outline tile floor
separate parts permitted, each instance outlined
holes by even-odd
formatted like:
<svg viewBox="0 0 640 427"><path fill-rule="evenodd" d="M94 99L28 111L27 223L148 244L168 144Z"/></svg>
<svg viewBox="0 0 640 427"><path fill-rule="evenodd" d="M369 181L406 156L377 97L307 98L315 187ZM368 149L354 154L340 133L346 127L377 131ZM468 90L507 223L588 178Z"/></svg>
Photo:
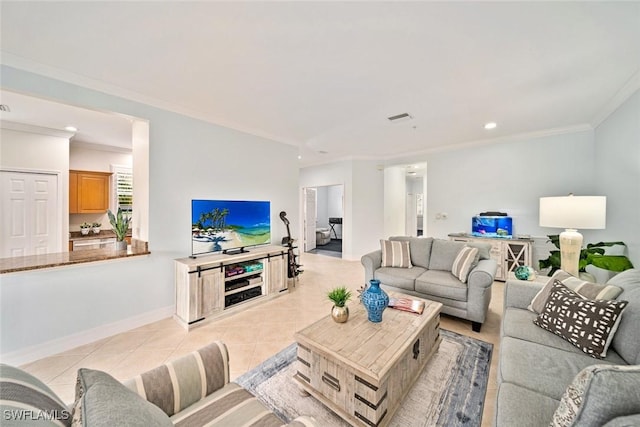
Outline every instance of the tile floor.
<svg viewBox="0 0 640 427"><path fill-rule="evenodd" d="M364 271L359 261L346 261L334 257L312 254L302 254L301 258L304 271L293 290L281 296L219 320L209 321L187 333L171 317L52 356L32 362L22 367L46 383L67 402L74 401L74 390L77 369L81 367L103 370L120 380L124 380L196 349L216 339L224 341L229 348L231 377L235 378L292 343L294 332L328 314L332 304L325 297L326 290L338 285L345 285L355 290L364 283ZM494 348L482 426L492 426L496 389L496 375L503 286L503 282L494 282L489 316L480 333L472 332L470 322L442 315L440 327L493 343Z"/></svg>

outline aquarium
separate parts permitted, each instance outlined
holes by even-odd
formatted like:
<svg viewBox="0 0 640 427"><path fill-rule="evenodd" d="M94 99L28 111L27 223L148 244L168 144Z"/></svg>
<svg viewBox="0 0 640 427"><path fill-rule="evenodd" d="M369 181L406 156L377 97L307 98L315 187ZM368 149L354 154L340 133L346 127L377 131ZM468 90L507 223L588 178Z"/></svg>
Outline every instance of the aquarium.
<svg viewBox="0 0 640 427"><path fill-rule="evenodd" d="M481 237L506 238L512 238L513 234L512 217L506 216L474 216L472 219L472 235Z"/></svg>

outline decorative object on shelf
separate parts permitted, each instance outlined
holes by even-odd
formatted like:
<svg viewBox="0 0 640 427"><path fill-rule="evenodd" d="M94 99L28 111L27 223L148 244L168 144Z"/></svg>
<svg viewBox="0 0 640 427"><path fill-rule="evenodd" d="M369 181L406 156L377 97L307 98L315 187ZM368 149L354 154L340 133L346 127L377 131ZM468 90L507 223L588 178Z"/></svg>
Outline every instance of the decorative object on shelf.
<svg viewBox="0 0 640 427"><path fill-rule="evenodd" d="M92 225L86 222L85 222L80 225L80 230L82 235L88 235L91 230Z"/></svg>
<svg viewBox="0 0 640 427"><path fill-rule="evenodd" d="M544 227L566 228L564 232L560 233L559 238L561 258L561 268L576 278L579 274L579 262L583 240L583 236L576 229L605 229L606 221L606 196L574 196L571 192L567 197L541 197L539 201L539 226Z"/></svg>
<svg viewBox="0 0 640 427"><path fill-rule="evenodd" d="M536 278L536 274L534 269L532 267L523 265L518 267L514 270L515 277L520 280L533 280Z"/></svg>
<svg viewBox="0 0 640 427"><path fill-rule="evenodd" d="M578 265L579 274L575 277L585 276L586 271L585 269L588 264L606 270L614 272L621 272L634 267L630 260L624 255L605 255L606 247L619 246L627 246L622 240L616 242L607 242L589 243L585 248L580 250ZM547 259L539 260L539 269L544 269L549 268L548 276L552 276L558 269L561 269L561 255L560 250L553 250ZM560 239L559 235L548 235L550 241L556 248L560 248ZM595 281L592 275L591 279L584 277L584 280Z"/></svg>
<svg viewBox="0 0 640 427"><path fill-rule="evenodd" d="M334 303L334 305L331 310L331 315L334 321L339 323L343 323L347 321L349 316L349 311L347 306L346 308L346 303L351 297L351 293L346 287L342 286L333 289L327 293L327 297Z"/></svg>
<svg viewBox="0 0 640 427"><path fill-rule="evenodd" d="M97 222L93 222L95 223L92 223L92 229L94 234L99 234L100 232L100 228L102 224Z"/></svg>
<svg viewBox="0 0 640 427"><path fill-rule="evenodd" d="M361 294L361 300L368 313L368 320L375 323L378 323L382 321L382 316L383 312L387 307L389 303L389 297L384 290L380 288L380 281L375 279L371 279L368 286Z"/></svg>
<svg viewBox="0 0 640 427"><path fill-rule="evenodd" d="M126 249L127 243L125 239L126 237L131 219L130 217L124 214L119 206L116 216L108 209L108 215L111 225L116 236L116 249L119 250Z"/></svg>

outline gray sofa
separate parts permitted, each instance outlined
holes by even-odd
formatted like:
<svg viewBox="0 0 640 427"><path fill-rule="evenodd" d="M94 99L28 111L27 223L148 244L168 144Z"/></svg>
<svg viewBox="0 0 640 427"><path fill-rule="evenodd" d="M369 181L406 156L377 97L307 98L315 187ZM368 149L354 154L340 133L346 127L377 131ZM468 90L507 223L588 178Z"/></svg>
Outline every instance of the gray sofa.
<svg viewBox="0 0 640 427"><path fill-rule="evenodd" d="M621 273L610 279L606 284L620 287L624 291L615 299L630 302L622 313L619 325L604 359L598 359L591 357L559 336L537 326L533 321L538 315L527 308L545 283L514 280L508 280L505 285L504 296L504 310L501 334L498 379L499 388L496 402L495 425L527 427L548 426L554 418L571 418L566 415L566 399L570 396L583 395L578 399L582 406L572 409L574 420L552 424L590 427L600 426L615 427L640 425L640 270L632 269Z"/></svg>
<svg viewBox="0 0 640 427"><path fill-rule="evenodd" d="M365 269L365 282L375 279L380 281L384 289L390 290L439 302L443 304L441 312L471 321L473 330L479 333L482 323L485 321L491 296L491 289L497 267L497 261L490 259L491 244L482 242L474 243L458 242L428 237L417 237L398 236L388 238L392 241L408 241L412 268L382 267L382 251L378 250L362 256L361 261ZM466 283L464 283L451 273L453 264L457 255L464 246L471 246L479 249L477 263L469 273Z"/></svg>
<svg viewBox="0 0 640 427"><path fill-rule="evenodd" d="M75 402L70 408L46 385L28 373L16 367L0 364L0 407L4 415L2 426L32 425L45 426L101 426L156 427L165 426L196 427L206 425L212 427L243 426L280 427L285 424L250 393L239 385L229 381L229 363L227 347L221 342L217 341L202 348L121 383L105 372L82 368L78 370ZM311 417L301 416L285 425L292 427L316 427L317 423Z"/></svg>

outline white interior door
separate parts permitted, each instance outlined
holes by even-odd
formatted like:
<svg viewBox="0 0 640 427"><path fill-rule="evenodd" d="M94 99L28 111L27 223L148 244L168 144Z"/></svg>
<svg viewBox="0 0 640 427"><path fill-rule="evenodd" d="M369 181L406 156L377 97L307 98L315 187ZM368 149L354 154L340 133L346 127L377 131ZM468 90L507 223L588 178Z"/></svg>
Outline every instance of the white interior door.
<svg viewBox="0 0 640 427"><path fill-rule="evenodd" d="M45 254L55 252L60 252L59 237L61 224L58 224L58 180L57 175L53 174L0 171L1 216L0 247L0 257L12 257Z"/></svg>
<svg viewBox="0 0 640 427"><path fill-rule="evenodd" d="M305 239L304 243L305 247L305 253L316 248L316 232L317 210L317 190L314 188L304 188L305 207L304 226L305 231L304 235Z"/></svg>

